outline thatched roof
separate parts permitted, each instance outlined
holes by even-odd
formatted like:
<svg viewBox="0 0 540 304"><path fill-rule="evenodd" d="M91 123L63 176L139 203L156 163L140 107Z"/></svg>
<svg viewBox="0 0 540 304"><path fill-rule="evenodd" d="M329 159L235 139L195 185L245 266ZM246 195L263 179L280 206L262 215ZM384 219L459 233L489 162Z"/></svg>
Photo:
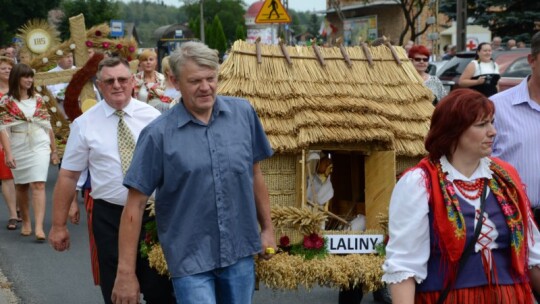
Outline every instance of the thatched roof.
<svg viewBox="0 0 540 304"><path fill-rule="evenodd" d="M233 46L228 58L221 67L219 93L247 98L256 109L274 150L278 152L293 152L305 148L361 150L395 150L398 156L420 156L425 154L423 141L429 127L429 119L433 111L431 91L422 85L422 80L408 59L403 48L396 48L396 55L403 63L398 64L388 46L366 47L374 60L372 67L361 47L345 47L351 62L351 67L346 63L339 47L317 48L324 59L324 67L312 47L284 47L291 59L292 65L288 63L279 45L260 45L261 63L257 60L256 45L237 40Z"/></svg>

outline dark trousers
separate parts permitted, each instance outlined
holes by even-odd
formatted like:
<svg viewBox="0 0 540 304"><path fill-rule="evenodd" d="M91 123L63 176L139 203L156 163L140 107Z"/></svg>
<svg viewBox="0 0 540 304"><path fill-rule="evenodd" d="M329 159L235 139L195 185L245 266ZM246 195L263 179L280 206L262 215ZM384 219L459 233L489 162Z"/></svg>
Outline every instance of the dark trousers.
<svg viewBox="0 0 540 304"><path fill-rule="evenodd" d="M123 207L118 205L112 204L100 199L95 199L93 210L93 231L95 239L99 264L100 282L100 286L105 303L112 303L111 298L117 271L118 255L118 237L120 221ZM160 304L175 303L173 288L168 276L159 275L156 270L150 267L147 259L142 259L138 253L137 257L136 272L140 287L140 291L144 296L144 300L149 304ZM150 220L146 211L143 220L143 228L139 239L142 240L145 234L144 228L144 224Z"/></svg>

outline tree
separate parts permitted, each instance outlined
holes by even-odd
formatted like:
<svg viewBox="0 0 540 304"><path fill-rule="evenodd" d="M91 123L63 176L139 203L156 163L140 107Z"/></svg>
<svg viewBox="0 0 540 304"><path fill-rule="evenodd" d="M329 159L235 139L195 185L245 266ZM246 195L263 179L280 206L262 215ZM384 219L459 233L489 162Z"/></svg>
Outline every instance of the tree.
<svg viewBox="0 0 540 304"><path fill-rule="evenodd" d="M111 19L119 19L119 7L118 2L106 0L62 0L61 9L65 12L65 17L59 27L62 39L66 39L70 36L69 29L69 18L82 13L85 18L85 26L88 28L103 23L109 23Z"/></svg>
<svg viewBox="0 0 540 304"><path fill-rule="evenodd" d="M245 27L242 25L237 25L235 36L235 40L245 40L246 38L246 34Z"/></svg>
<svg viewBox="0 0 540 304"><path fill-rule="evenodd" d="M223 29L227 41L232 42L235 37L236 29L239 24L244 25L245 23L244 17L245 13L245 3L241 0L204 0L204 6L203 4L205 22L210 25L213 21L214 16L219 16ZM189 20L192 20L200 16L200 0L184 0L184 5L180 8L186 11L185 12Z"/></svg>
<svg viewBox="0 0 540 304"><path fill-rule="evenodd" d="M403 45L405 38L408 33L410 34L410 40L415 41L418 37L423 35L429 29L430 25L426 23L420 25L418 21L428 7L430 0L395 0L399 5L403 13L405 21L405 26L400 35L399 41L399 45Z"/></svg>
<svg viewBox="0 0 540 304"><path fill-rule="evenodd" d="M513 39L529 42L532 35L535 31L535 21L540 21L540 2L529 0L468 0L467 4L468 8L468 17L473 19L472 24L484 26L489 28L494 36L501 36L504 40ZM447 14L451 20L455 20L456 16L456 7L455 0L441 0L440 12Z"/></svg>
<svg viewBox="0 0 540 304"><path fill-rule="evenodd" d="M47 20L48 11L59 6L60 0L3 0L0 6L4 11L0 20L0 45L6 45L10 44L12 39L16 34L18 29L29 20L35 18Z"/></svg>
<svg viewBox="0 0 540 304"><path fill-rule="evenodd" d="M224 54L227 49L227 42L219 16L215 15L212 25L212 32L213 48L217 49L221 55Z"/></svg>

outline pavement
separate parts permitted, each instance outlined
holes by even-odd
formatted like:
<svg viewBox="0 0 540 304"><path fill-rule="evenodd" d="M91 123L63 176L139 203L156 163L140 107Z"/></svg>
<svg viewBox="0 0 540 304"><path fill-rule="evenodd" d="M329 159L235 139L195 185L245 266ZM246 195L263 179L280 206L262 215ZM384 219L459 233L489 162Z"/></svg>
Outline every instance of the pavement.
<svg viewBox="0 0 540 304"><path fill-rule="evenodd" d="M6 277L0 269L0 304L17 304L21 303L20 299L18 298L12 289L13 285Z"/></svg>

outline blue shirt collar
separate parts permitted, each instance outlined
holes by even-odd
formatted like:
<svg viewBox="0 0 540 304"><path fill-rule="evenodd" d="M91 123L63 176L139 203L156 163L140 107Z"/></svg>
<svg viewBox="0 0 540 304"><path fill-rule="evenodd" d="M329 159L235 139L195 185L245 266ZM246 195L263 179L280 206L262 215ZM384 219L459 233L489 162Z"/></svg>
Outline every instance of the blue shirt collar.
<svg viewBox="0 0 540 304"><path fill-rule="evenodd" d="M183 98L182 97L177 107L178 111L178 128L182 127L191 121L195 123L202 123L192 115L185 107ZM223 101L222 96L216 96L216 100L213 107L212 112L212 116L210 120L210 124L221 112L231 112L230 105Z"/></svg>

